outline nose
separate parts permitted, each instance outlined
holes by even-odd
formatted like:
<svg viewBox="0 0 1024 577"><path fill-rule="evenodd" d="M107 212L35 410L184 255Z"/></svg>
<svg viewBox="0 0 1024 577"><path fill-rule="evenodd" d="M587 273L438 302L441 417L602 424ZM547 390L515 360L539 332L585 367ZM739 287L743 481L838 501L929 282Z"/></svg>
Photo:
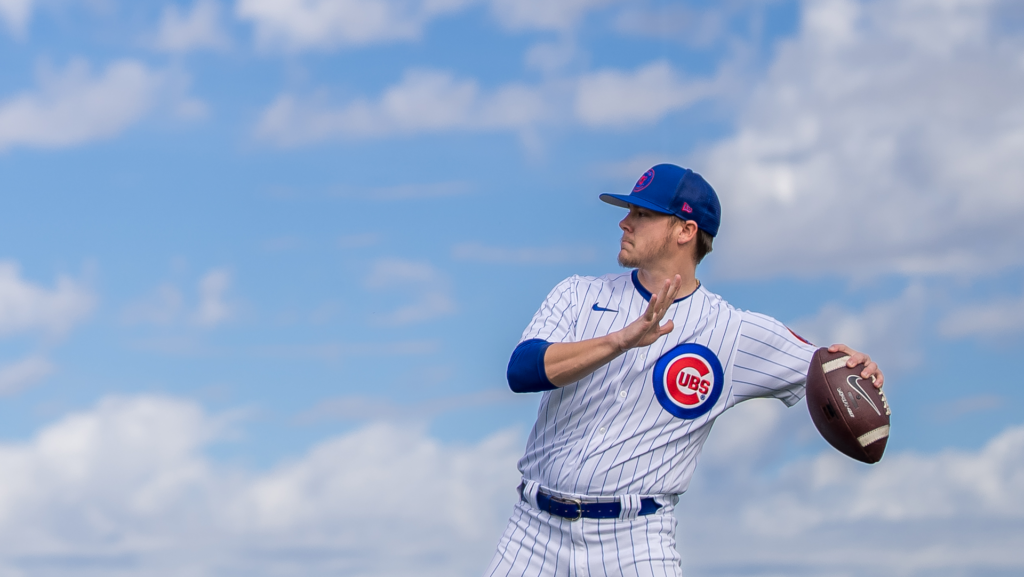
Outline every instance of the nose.
<svg viewBox="0 0 1024 577"><path fill-rule="evenodd" d="M619 227L624 231L629 232L631 229L631 211L619 222Z"/></svg>

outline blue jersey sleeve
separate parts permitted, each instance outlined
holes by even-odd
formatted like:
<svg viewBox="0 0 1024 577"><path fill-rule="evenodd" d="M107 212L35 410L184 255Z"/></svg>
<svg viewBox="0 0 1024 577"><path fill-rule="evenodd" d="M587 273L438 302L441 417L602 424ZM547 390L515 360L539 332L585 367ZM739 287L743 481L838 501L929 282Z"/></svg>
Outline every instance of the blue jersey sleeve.
<svg viewBox="0 0 1024 577"><path fill-rule="evenodd" d="M530 339L520 343L513 352L507 370L507 379L512 392L521 393L538 392L556 389L547 377L544 364L544 355L551 343L541 339Z"/></svg>

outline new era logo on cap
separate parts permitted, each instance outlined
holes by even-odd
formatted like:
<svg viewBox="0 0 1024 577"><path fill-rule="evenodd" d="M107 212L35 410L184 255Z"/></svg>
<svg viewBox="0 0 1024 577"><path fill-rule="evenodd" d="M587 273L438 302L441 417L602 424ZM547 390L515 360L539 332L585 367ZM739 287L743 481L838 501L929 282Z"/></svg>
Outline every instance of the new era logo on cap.
<svg viewBox="0 0 1024 577"><path fill-rule="evenodd" d="M610 194L603 194L599 197L605 202L622 207L638 206L657 212L676 216L684 220L693 221L703 230L713 236L717 235L720 223L721 209L717 195L712 187L698 174L689 169L670 164L659 164L647 171L638 179L630 195Z"/></svg>

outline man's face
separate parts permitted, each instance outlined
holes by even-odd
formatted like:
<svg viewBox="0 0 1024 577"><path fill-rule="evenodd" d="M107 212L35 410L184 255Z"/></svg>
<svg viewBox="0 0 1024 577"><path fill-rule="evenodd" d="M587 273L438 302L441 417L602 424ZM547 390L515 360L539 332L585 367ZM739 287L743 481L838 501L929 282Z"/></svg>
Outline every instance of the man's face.
<svg viewBox="0 0 1024 577"><path fill-rule="evenodd" d="M667 255L669 250L676 244L673 233L677 219L673 216L659 213L631 205L628 215L618 223L623 232L618 257L618 261L621 266L631 268L645 268Z"/></svg>

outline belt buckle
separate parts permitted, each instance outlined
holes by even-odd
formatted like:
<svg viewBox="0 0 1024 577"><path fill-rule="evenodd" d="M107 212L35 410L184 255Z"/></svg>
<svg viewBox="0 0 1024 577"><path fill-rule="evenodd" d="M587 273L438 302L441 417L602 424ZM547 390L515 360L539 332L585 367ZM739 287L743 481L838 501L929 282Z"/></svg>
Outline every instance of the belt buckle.
<svg viewBox="0 0 1024 577"><path fill-rule="evenodd" d="M578 512L576 518L570 518L566 517L567 521L574 522L579 520L582 518L583 512L582 502L580 499L570 498L563 498L562 501L574 504L577 506L577 510Z"/></svg>

